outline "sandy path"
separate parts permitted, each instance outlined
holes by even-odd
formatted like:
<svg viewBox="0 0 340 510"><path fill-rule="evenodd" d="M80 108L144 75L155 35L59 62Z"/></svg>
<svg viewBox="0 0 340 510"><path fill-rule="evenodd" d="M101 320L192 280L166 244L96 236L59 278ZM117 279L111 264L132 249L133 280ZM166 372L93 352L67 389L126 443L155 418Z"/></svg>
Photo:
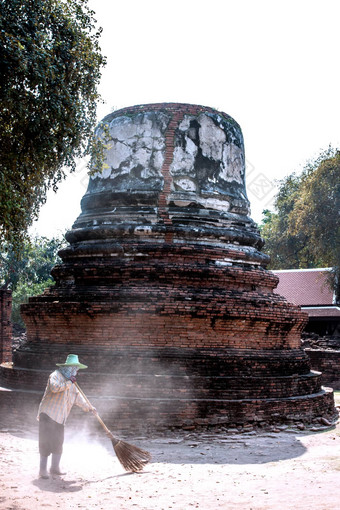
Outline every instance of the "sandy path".
<svg viewBox="0 0 340 510"><path fill-rule="evenodd" d="M204 433L170 433L162 437L129 439L129 441L147 449L152 453L153 461L142 474L130 474L124 472L114 454L110 440L68 430L63 458L63 467L68 470L65 476L43 480L38 478L38 467L37 438L35 432L28 435L18 431L3 429L0 433L0 509L13 510L34 510L47 508L99 510L125 509L154 510L170 509L185 510L193 508L206 509L250 510L261 509L307 509L314 508L331 510L340 509L340 424L336 428L315 432L282 431L278 433L269 432L228 435L224 432Z"/></svg>

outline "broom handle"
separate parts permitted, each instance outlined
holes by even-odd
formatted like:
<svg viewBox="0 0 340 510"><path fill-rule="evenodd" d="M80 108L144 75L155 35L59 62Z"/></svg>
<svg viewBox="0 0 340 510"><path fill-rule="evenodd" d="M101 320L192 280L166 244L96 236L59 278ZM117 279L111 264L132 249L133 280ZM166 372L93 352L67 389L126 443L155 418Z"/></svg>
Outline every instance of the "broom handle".
<svg viewBox="0 0 340 510"><path fill-rule="evenodd" d="M111 432L107 427L103 421L98 414L97 412L95 415L97 419L105 431L110 437L111 439L115 439L114 438ZM77 382L74 382L75 385L80 393L88 404L93 408L92 404L90 402L85 394L79 386Z"/></svg>

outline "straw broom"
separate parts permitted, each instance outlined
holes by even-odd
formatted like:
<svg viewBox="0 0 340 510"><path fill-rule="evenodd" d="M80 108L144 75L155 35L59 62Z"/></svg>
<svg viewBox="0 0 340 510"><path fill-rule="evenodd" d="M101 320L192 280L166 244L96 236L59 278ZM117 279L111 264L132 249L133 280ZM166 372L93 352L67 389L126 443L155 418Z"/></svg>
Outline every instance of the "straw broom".
<svg viewBox="0 0 340 510"><path fill-rule="evenodd" d="M151 457L150 453L115 437L105 424L98 414L95 415L97 419L105 431L107 435L111 440L115 453L118 459L126 471L138 472L142 470L146 464L150 461ZM89 405L93 407L84 393L76 382L75 383L76 387Z"/></svg>

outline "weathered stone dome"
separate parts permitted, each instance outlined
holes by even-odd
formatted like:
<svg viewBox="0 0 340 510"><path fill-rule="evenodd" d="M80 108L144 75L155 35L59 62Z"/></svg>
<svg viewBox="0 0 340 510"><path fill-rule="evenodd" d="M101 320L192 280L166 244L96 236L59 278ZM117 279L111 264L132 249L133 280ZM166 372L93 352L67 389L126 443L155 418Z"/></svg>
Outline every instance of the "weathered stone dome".
<svg viewBox="0 0 340 510"><path fill-rule="evenodd" d="M150 105L128 108L113 113L104 118L98 129L99 136L105 137L104 125L109 132L104 170L91 176L88 189L82 200L82 213L66 238L72 243L94 238L110 240L116 236L127 238L164 239L166 234L178 243L191 241L215 242L247 245L254 252L263 245L257 229L249 215L249 202L246 195L245 182L245 163L243 137L240 127L230 116L212 109L190 105ZM257 253L261 260L267 259L264 255Z"/></svg>
<svg viewBox="0 0 340 510"><path fill-rule="evenodd" d="M245 188L245 159L242 133L238 124L228 115L208 107L174 103L135 106L117 111L105 117L98 127L99 136L109 133L104 169L92 175L82 202L82 212L66 236L69 246L60 252L63 262L52 270L56 284L21 308L28 332L28 343L14 353L14 368L3 370L3 377L19 390L26 388L25 377L29 379L31 391L43 388L46 371L69 352L77 352L89 369L82 375L84 388L91 392L106 420L114 420L116 426L212 424L218 423L241 424L260 421L311 420L335 412L332 391L321 388L319 373L311 372L308 357L301 348L301 333L308 316L273 291L279 278L265 268L269 258L260 251L263 243L256 225L249 216L249 205Z"/></svg>

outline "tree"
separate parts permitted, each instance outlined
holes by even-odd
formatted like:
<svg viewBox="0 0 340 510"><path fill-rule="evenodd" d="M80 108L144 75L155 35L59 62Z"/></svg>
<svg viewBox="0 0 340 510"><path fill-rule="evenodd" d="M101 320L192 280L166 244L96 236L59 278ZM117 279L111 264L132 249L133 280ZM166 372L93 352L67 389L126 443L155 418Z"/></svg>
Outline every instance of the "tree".
<svg viewBox="0 0 340 510"><path fill-rule="evenodd" d="M93 133L96 120L96 108L99 97L97 89L105 59L100 53L99 40L101 29L96 31L94 13L88 7L87 0L0 0L0 245L9 242L17 252L25 237L28 228L38 216L40 206L45 202L47 190L51 187L56 190L58 183L65 178L65 166L74 171L77 159L91 153L99 166L102 156L100 142L95 140Z"/></svg>
<svg viewBox="0 0 340 510"><path fill-rule="evenodd" d="M332 285L336 289L340 274L340 152L330 147L327 151L323 151L315 161L307 164L300 176L293 174L282 180L275 202L276 212L264 211L264 217L260 230L266 242L264 250L271 256L271 269L322 267L332 267Z"/></svg>
<svg viewBox="0 0 340 510"><path fill-rule="evenodd" d="M12 290L12 322L23 325L20 315L20 305L28 300L28 297L43 293L44 289L54 284L51 274L51 270L57 263L61 261L58 255L58 251L67 244L64 238L55 237L51 239L44 237L35 237L34 239L24 241L19 259L17 254L11 246L4 246L3 252L0 252L0 285L8 287Z"/></svg>
<svg viewBox="0 0 340 510"><path fill-rule="evenodd" d="M309 249L317 266L333 267L333 281L334 285L340 274L340 152L338 151L333 157L323 160L319 165L302 183L294 208L289 216L289 230L294 237L302 231L308 240Z"/></svg>
<svg viewBox="0 0 340 510"><path fill-rule="evenodd" d="M292 235L289 225L290 214L294 209L296 201L299 195L299 191L302 177L292 174L281 181L278 193L276 197L275 204L276 212L272 212L268 210L263 211L264 216L260 227L261 233L265 241L264 251L271 256L270 269L295 268L307 268L313 266L313 258L309 252L307 240L304 232L300 231Z"/></svg>

